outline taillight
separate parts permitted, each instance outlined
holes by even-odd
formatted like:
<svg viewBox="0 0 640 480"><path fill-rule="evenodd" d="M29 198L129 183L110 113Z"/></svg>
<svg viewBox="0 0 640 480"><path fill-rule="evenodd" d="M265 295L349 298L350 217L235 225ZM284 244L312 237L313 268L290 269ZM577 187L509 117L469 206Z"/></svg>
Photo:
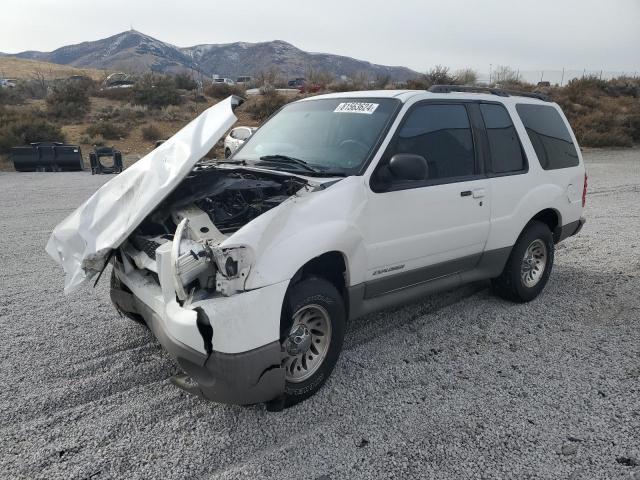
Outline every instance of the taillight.
<svg viewBox="0 0 640 480"><path fill-rule="evenodd" d="M585 171L584 182L584 183L582 195L582 207L584 208L586 203L586 199L588 182L588 177Z"/></svg>

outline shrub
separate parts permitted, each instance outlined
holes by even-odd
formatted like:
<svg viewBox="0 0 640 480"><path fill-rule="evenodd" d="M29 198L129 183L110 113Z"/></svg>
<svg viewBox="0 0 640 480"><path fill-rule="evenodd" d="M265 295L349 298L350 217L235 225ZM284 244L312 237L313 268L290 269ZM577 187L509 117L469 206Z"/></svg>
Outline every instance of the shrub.
<svg viewBox="0 0 640 480"><path fill-rule="evenodd" d="M147 113L146 108L138 106L131 107L114 107L110 105L102 108L94 115L95 120L105 120L114 121L120 123L124 123L135 124L141 122L146 117Z"/></svg>
<svg viewBox="0 0 640 480"><path fill-rule="evenodd" d="M476 71L470 68L466 68L457 71L454 76L454 83L461 85L474 85L478 83L478 75Z"/></svg>
<svg viewBox="0 0 640 480"><path fill-rule="evenodd" d="M59 127L38 116L31 114L18 113L14 111L0 109L0 153L7 153L11 147L29 144L29 143L47 141L54 141L65 142L65 136Z"/></svg>
<svg viewBox="0 0 640 480"><path fill-rule="evenodd" d="M24 103L27 97L27 96L24 90L21 86L22 82L18 82L18 86L11 88L4 88L0 87L0 106L5 105L20 105Z"/></svg>
<svg viewBox="0 0 640 480"><path fill-rule="evenodd" d="M174 81L176 88L191 91L197 89L197 82L190 76L184 73L181 73L174 76Z"/></svg>
<svg viewBox="0 0 640 480"><path fill-rule="evenodd" d="M426 75L426 80L430 85L449 85L455 83L455 79L449 72L449 68L441 65L437 65L429 70Z"/></svg>
<svg viewBox="0 0 640 480"><path fill-rule="evenodd" d="M52 116L58 118L79 118L85 115L90 109L90 102L87 84L80 82L65 82L52 88L46 99L48 113Z"/></svg>
<svg viewBox="0 0 640 480"><path fill-rule="evenodd" d="M184 111L180 107L174 106L168 106L164 108L162 108L159 112L155 112L153 116L155 120L167 122L178 122L185 121L187 118Z"/></svg>
<svg viewBox="0 0 640 480"><path fill-rule="evenodd" d="M251 115L254 119L262 121L266 119L287 103L293 100L293 98L289 98L274 91L260 95L256 95L249 98L242 106L243 110Z"/></svg>
<svg viewBox="0 0 640 480"><path fill-rule="evenodd" d="M100 121L96 122L86 128L85 133L93 137L100 136L108 140L116 140L121 138L128 137L130 126L125 124L118 124L104 120Z"/></svg>
<svg viewBox="0 0 640 480"><path fill-rule="evenodd" d="M150 74L146 74L134 86L131 93L132 97L131 102L136 105L143 105L153 109L158 109L170 105L178 105L182 103L182 99L172 78L165 76Z"/></svg>
<svg viewBox="0 0 640 480"><path fill-rule="evenodd" d="M222 99L226 98L231 95L235 95L244 96L246 91L240 86L236 85L230 85L222 83L215 83L208 86L205 90L205 94L211 98L216 99Z"/></svg>
<svg viewBox="0 0 640 480"><path fill-rule="evenodd" d="M149 141L156 141L161 138L162 134L161 130L154 124L150 124L142 127L141 131L143 139Z"/></svg>
<svg viewBox="0 0 640 480"><path fill-rule="evenodd" d="M110 89L101 89L93 93L93 97L94 96L107 99L116 101L131 102L133 97L133 88L112 88Z"/></svg>

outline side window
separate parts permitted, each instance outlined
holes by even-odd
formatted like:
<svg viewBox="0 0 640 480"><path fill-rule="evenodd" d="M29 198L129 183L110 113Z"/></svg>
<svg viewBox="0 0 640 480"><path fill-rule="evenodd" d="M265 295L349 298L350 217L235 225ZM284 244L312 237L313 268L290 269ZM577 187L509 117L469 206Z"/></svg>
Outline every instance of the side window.
<svg viewBox="0 0 640 480"><path fill-rule="evenodd" d="M240 128L242 129L238 129L237 136L237 138L244 141L248 139L250 136L250 132L249 130L245 128Z"/></svg>
<svg viewBox="0 0 640 480"><path fill-rule="evenodd" d="M475 159L471 127L465 106L460 104L426 104L415 108L409 114L393 142L387 160L397 153L408 153L422 155L426 160L429 168L428 181L475 175Z"/></svg>
<svg viewBox="0 0 640 480"><path fill-rule="evenodd" d="M556 109L552 106L529 104L517 104L516 109L525 127L543 169L547 170L573 167L579 164L578 154L564 121Z"/></svg>
<svg viewBox="0 0 640 480"><path fill-rule="evenodd" d="M231 138L236 139L237 137L237 131L235 128L233 131L232 129L229 135Z"/></svg>
<svg viewBox="0 0 640 480"><path fill-rule="evenodd" d="M502 105L490 104L481 104L480 108L487 133L491 157L492 172L498 174L522 171L527 167L526 163L518 135L507 111Z"/></svg>

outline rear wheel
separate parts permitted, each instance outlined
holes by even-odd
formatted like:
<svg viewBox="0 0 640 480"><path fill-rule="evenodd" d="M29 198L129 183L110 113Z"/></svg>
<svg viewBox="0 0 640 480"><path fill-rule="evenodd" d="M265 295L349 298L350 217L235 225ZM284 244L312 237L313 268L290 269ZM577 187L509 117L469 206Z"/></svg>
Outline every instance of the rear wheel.
<svg viewBox="0 0 640 480"><path fill-rule="evenodd" d="M552 233L547 225L541 222L533 221L523 231L515 244L505 267L500 276L492 280L494 291L500 296L506 299L517 302L528 302L537 297L546 285L552 269L554 258L554 245Z"/></svg>
<svg viewBox="0 0 640 480"><path fill-rule="evenodd" d="M285 406L291 406L311 396L320 389L331 373L337 362L342 346L346 316L343 299L335 286L325 279L317 277L307 277L291 287L285 300L281 331L281 342L285 355L282 365L285 371Z"/></svg>

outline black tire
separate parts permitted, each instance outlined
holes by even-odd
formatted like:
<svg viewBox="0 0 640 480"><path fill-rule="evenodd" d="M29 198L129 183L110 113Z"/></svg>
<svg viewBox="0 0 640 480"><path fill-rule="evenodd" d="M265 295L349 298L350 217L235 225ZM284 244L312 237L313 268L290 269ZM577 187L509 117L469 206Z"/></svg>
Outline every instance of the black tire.
<svg viewBox="0 0 640 480"><path fill-rule="evenodd" d="M231 156L231 152L229 148L225 149L224 155L225 159L230 157Z"/></svg>
<svg viewBox="0 0 640 480"><path fill-rule="evenodd" d="M306 306L315 305L322 307L328 314L328 318L331 326L331 336L326 354L314 373L305 380L297 382L285 381L285 391L284 406L288 407L307 399L320 389L331 374L337 362L342 348L346 318L346 314L343 297L332 283L320 277L310 276L291 286L285 298L281 323L281 341L284 346L293 322L293 315L298 312Z"/></svg>
<svg viewBox="0 0 640 480"><path fill-rule="evenodd" d="M548 226L540 221L532 221L525 228L519 237L500 276L492 280L492 286L495 293L501 297L508 300L521 303L528 302L536 298L544 288L552 271L554 259L554 245L553 236ZM544 269L536 284L529 286L524 282L522 271L525 255L530 246L537 241L541 241L546 248L546 258L544 262Z"/></svg>
<svg viewBox="0 0 640 480"><path fill-rule="evenodd" d="M119 307L116 303L112 301L112 302L118 313L128 318L133 321L142 325L147 326L142 316L138 314L126 311ZM131 293L127 286L122 284L115 274L112 268L110 280L110 287L125 291Z"/></svg>

